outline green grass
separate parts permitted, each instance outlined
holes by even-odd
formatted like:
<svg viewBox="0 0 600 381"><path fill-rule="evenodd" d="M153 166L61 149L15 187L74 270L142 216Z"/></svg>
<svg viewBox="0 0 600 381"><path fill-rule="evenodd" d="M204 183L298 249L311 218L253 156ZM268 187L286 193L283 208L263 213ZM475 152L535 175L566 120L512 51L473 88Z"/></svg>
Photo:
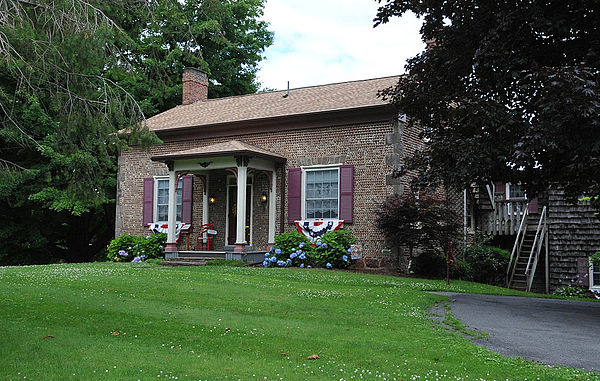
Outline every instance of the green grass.
<svg viewBox="0 0 600 381"><path fill-rule="evenodd" d="M555 368L519 359L508 358L474 345L461 334L429 319L428 308L447 298L425 292L431 290L522 295L518 292L473 283L456 281L446 287L442 281L387 277L346 272L294 269L272 269L218 266L172 268L139 264L100 264L0 267L0 380L111 380L216 379L269 380L278 379L305 380L375 379L430 380L574 380L597 379L599 375L566 368ZM318 360L307 360L313 353L320 356Z"/></svg>

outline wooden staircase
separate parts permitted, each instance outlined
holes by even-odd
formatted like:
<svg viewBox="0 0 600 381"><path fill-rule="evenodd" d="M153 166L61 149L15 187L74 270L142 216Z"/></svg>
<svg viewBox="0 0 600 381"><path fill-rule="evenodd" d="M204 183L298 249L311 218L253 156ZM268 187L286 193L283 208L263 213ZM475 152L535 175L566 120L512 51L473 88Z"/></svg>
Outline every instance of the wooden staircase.
<svg viewBox="0 0 600 381"><path fill-rule="evenodd" d="M527 217L527 227L524 232L524 235L521 247L516 256L516 260L515 269L512 281L508 286L512 289L526 291L527 287L527 274L525 273L535 238L537 224L541 215L537 214L529 214Z"/></svg>
<svg viewBox="0 0 600 381"><path fill-rule="evenodd" d="M518 290L525 291L548 292L547 266L548 244L547 240L548 234L546 219L546 208L545 206L540 214L531 214L525 211L519 227L509 262L506 279L507 287Z"/></svg>

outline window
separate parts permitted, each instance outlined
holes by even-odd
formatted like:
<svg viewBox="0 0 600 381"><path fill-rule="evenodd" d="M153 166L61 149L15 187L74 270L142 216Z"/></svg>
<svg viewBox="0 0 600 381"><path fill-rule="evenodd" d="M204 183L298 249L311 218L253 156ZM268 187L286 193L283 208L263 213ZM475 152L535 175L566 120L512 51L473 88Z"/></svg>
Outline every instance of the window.
<svg viewBox="0 0 600 381"><path fill-rule="evenodd" d="M526 199L526 195L524 189L520 186L522 185L514 185L509 183L508 185L507 183L507 192L508 198L506 199Z"/></svg>
<svg viewBox="0 0 600 381"><path fill-rule="evenodd" d="M306 169L304 172L304 211L305 219L337 219L339 215L339 168L318 168L314 169Z"/></svg>
<svg viewBox="0 0 600 381"><path fill-rule="evenodd" d="M589 282L590 286L590 289L600 289L600 266L596 266L592 265L590 268L589 272L590 276Z"/></svg>
<svg viewBox="0 0 600 381"><path fill-rule="evenodd" d="M155 210L154 215L157 222L168 222L169 183L169 178L156 178L155 181ZM182 180L179 180L177 190L177 208L176 221L182 221L182 186L183 188Z"/></svg>

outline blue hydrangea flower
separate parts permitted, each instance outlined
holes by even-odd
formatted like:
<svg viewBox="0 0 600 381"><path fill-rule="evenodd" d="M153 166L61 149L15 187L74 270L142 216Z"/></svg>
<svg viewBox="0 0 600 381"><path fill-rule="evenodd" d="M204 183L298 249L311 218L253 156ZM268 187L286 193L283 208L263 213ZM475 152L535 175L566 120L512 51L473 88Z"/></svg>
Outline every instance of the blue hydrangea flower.
<svg viewBox="0 0 600 381"><path fill-rule="evenodd" d="M328 246L326 243L322 243L322 247L325 248L329 247Z"/></svg>
<svg viewBox="0 0 600 381"><path fill-rule="evenodd" d="M273 252L275 250L274 247L271 247L270 250L270 252Z"/></svg>
<svg viewBox="0 0 600 381"><path fill-rule="evenodd" d="M308 265L307 268L312 268L312 266L310 265Z"/></svg>
<svg viewBox="0 0 600 381"><path fill-rule="evenodd" d="M132 261L134 263L138 263L142 262L142 260L140 256L135 257Z"/></svg>
<svg viewBox="0 0 600 381"><path fill-rule="evenodd" d="M145 255L141 255L141 258L145 258L147 256Z"/></svg>
<svg viewBox="0 0 600 381"><path fill-rule="evenodd" d="M271 263L272 262L277 262L277 258L274 256L269 259Z"/></svg>
<svg viewBox="0 0 600 381"><path fill-rule="evenodd" d="M321 246L322 245L321 241L317 241L316 245L317 243L317 246Z"/></svg>
<svg viewBox="0 0 600 381"><path fill-rule="evenodd" d="M299 257L299 259L304 260L306 259L306 256L303 252Z"/></svg>
<svg viewBox="0 0 600 381"><path fill-rule="evenodd" d="M332 264L331 263L327 263L326 266L326 268L331 269L332 268Z"/></svg>
<svg viewBox="0 0 600 381"><path fill-rule="evenodd" d="M265 258L268 258L270 255L270 253L268 252L265 253Z"/></svg>
<svg viewBox="0 0 600 381"><path fill-rule="evenodd" d="M263 265L264 267L268 267L269 266L269 262L270 261L267 260L263 261Z"/></svg>
<svg viewBox="0 0 600 381"><path fill-rule="evenodd" d="M304 268L305 267L304 263L301 263L300 266L300 268Z"/></svg>
<svg viewBox="0 0 600 381"><path fill-rule="evenodd" d="M275 249L275 253L276 255L280 255L281 253L281 249L277 248L279 249Z"/></svg>
<svg viewBox="0 0 600 381"><path fill-rule="evenodd" d="M297 257L298 256L297 253L293 253L291 254L290 255L290 259L293 259Z"/></svg>
<svg viewBox="0 0 600 381"><path fill-rule="evenodd" d="M348 248L347 252L350 253L352 252L351 248Z"/></svg>
<svg viewBox="0 0 600 381"><path fill-rule="evenodd" d="M127 254L125 250L121 250L117 253L122 256L127 256Z"/></svg>
<svg viewBox="0 0 600 381"><path fill-rule="evenodd" d="M348 256L347 255L343 255L342 257L343 261L347 261L346 262L348 261Z"/></svg>
<svg viewBox="0 0 600 381"><path fill-rule="evenodd" d="M305 244L303 243L305 242L300 242L299 247L299 248L303 248Z"/></svg>
<svg viewBox="0 0 600 381"><path fill-rule="evenodd" d="M286 265L288 265L292 262L291 259L287 259L286 261Z"/></svg>
<svg viewBox="0 0 600 381"><path fill-rule="evenodd" d="M286 262L281 260L279 260L278 262L277 260L277 265L280 267L282 267L286 265Z"/></svg>

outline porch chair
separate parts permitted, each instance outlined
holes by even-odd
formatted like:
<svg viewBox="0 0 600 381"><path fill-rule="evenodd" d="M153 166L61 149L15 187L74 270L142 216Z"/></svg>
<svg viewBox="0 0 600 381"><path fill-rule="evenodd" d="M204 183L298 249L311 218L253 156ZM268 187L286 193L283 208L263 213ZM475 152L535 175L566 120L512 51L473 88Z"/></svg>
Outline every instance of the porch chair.
<svg viewBox="0 0 600 381"><path fill-rule="evenodd" d="M199 230L199 234L197 238L197 243L196 250L205 250L209 251L214 250L214 237L217 233L214 229L214 225L211 223L201 225ZM206 238L203 237L206 232Z"/></svg>

